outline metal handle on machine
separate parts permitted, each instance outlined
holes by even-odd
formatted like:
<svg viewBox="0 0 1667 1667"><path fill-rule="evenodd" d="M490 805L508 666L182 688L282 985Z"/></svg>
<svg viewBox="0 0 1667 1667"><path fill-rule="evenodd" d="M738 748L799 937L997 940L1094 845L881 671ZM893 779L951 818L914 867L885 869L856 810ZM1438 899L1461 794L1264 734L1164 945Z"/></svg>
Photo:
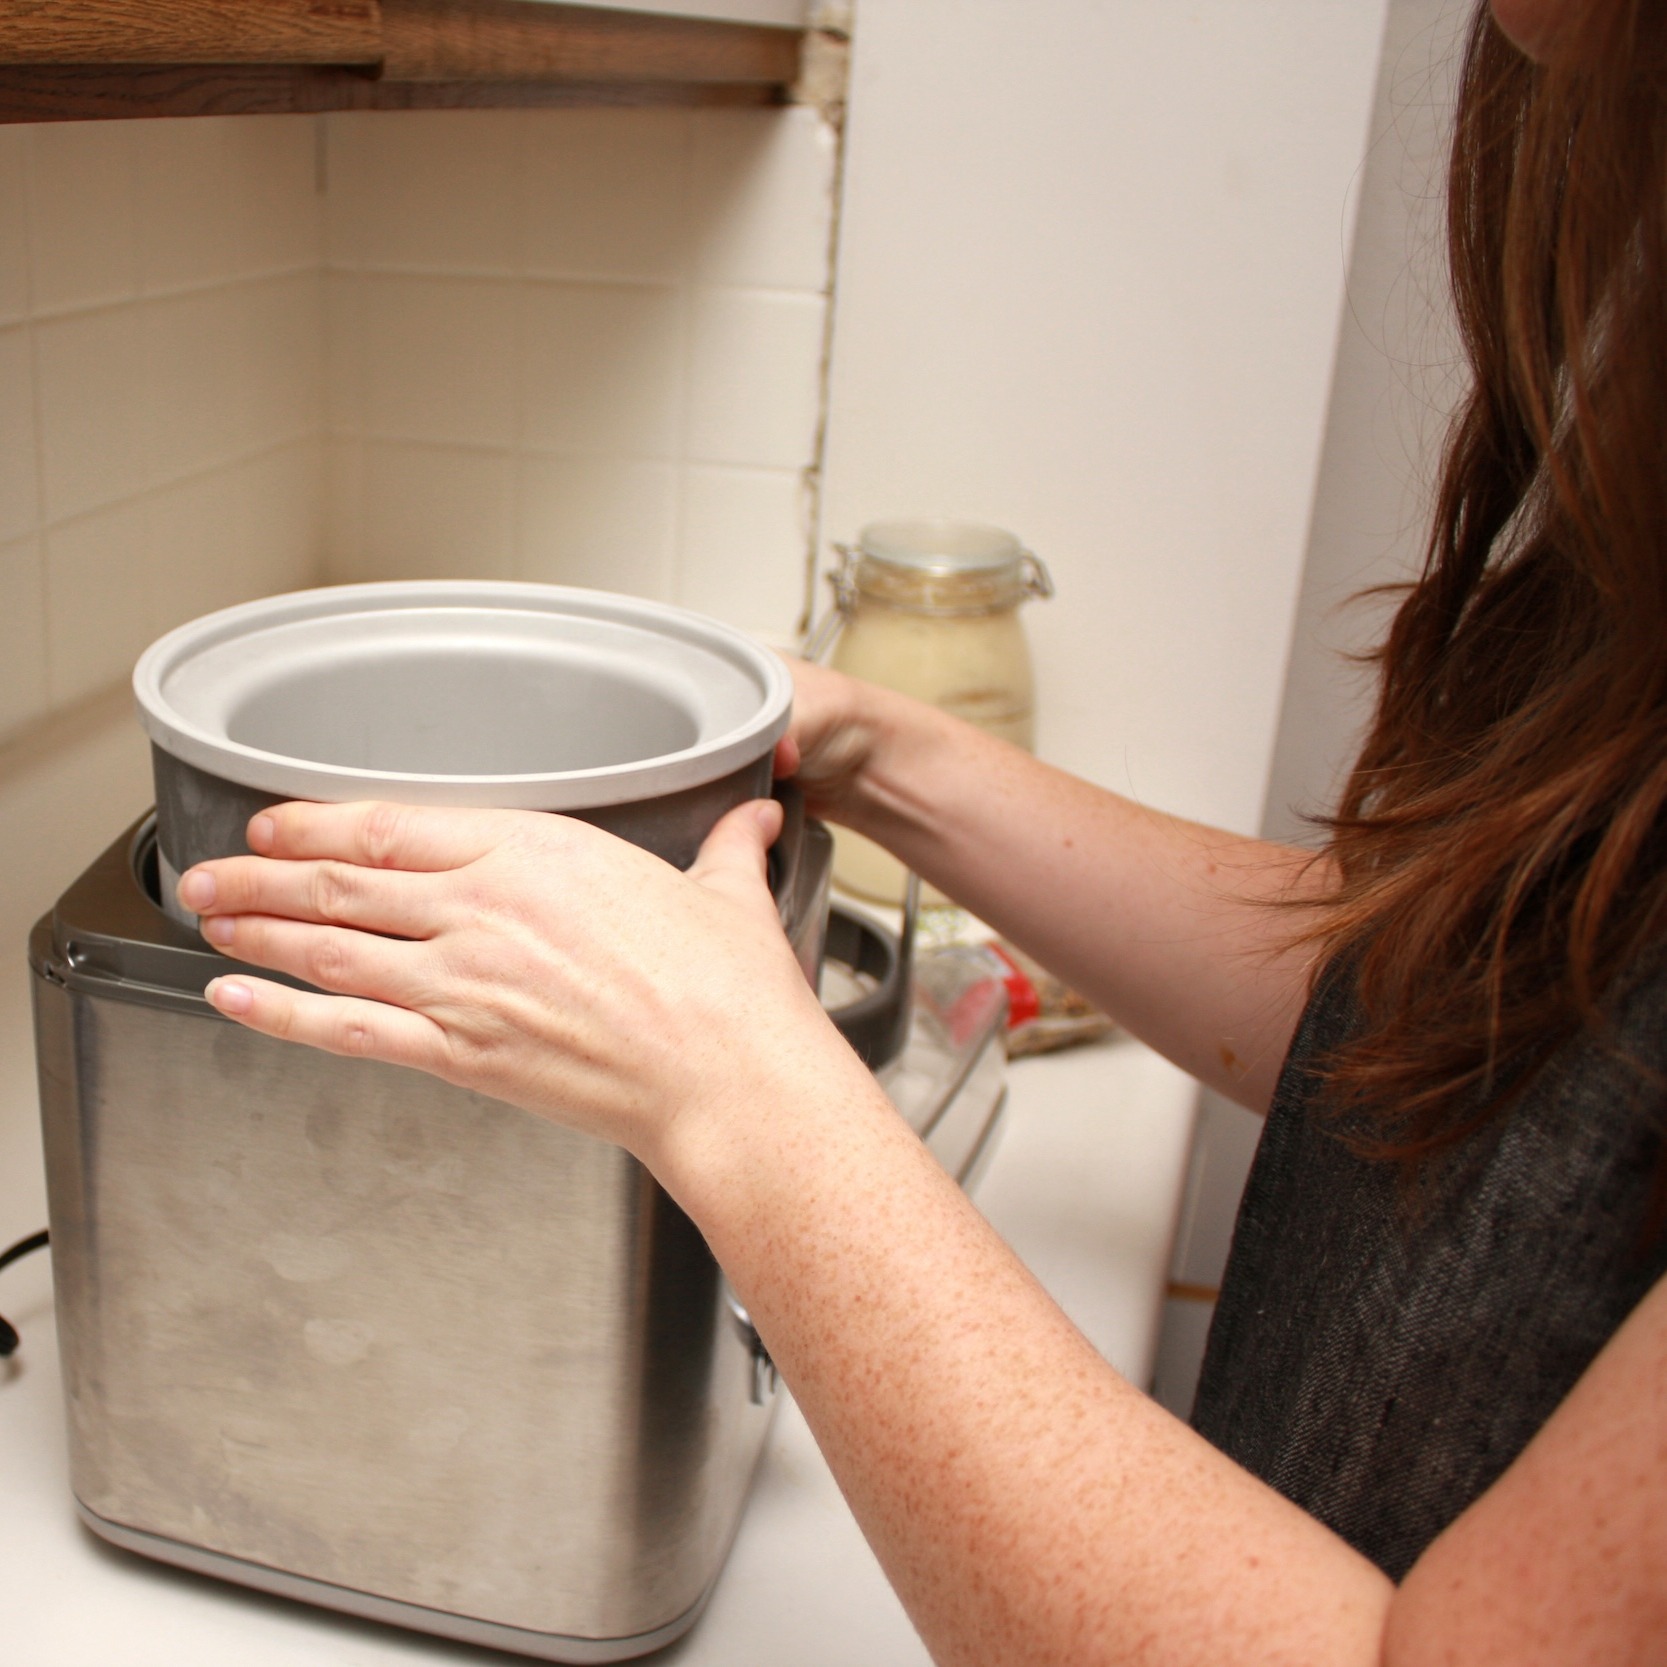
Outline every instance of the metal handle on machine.
<svg viewBox="0 0 1667 1667"><path fill-rule="evenodd" d="M906 1011L912 984L914 950L920 902L921 884L919 875L912 870L907 870L903 910L899 964L899 1001Z"/></svg>
<svg viewBox="0 0 1667 1667"><path fill-rule="evenodd" d="M870 1069L878 1071L898 1056L906 1041L912 1010L912 966L919 899L919 879L910 872L905 896L902 929L898 939L866 918L836 905L828 919L828 957L876 980L874 988L856 1000L830 1011L830 1016L841 1035Z"/></svg>
<svg viewBox="0 0 1667 1667"><path fill-rule="evenodd" d="M772 796L783 806L783 823L781 831L771 848L769 859L771 890L784 924L791 925L790 916L797 897L799 874L805 841L806 811L802 792L790 780L779 780L774 783Z"/></svg>
<svg viewBox="0 0 1667 1667"><path fill-rule="evenodd" d="M743 1342L748 1348L751 1367L751 1384L750 1399L754 1405L763 1405L779 1384L779 1373L768 1350L745 1308L725 1283L725 1295L731 1315Z"/></svg>

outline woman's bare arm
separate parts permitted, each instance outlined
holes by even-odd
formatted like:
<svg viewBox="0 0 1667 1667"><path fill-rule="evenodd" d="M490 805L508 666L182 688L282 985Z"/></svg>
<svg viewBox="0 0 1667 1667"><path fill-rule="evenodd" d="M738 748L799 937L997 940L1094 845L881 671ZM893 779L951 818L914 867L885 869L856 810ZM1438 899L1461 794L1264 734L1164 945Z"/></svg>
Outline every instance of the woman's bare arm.
<svg viewBox="0 0 1667 1667"><path fill-rule="evenodd" d="M760 1328L868 1539L940 1667L1236 1667L1376 1667L1392 1587L1380 1572L1304 1513L1231 1462L1113 1371L1063 1315L867 1082L824 1075L737 1125L689 1125L665 1169L673 1191L700 1224Z"/></svg>
<svg viewBox="0 0 1667 1667"><path fill-rule="evenodd" d="M1322 894L1330 880L1330 866L1310 853L1223 832L1155 811L1062 772L918 701L802 663L796 666L796 724L781 765L796 772L814 810L873 838L1109 1011L1120 1023L1187 1071L1255 1109L1265 1109L1307 991L1312 951L1291 945L1301 922L1272 902Z"/></svg>

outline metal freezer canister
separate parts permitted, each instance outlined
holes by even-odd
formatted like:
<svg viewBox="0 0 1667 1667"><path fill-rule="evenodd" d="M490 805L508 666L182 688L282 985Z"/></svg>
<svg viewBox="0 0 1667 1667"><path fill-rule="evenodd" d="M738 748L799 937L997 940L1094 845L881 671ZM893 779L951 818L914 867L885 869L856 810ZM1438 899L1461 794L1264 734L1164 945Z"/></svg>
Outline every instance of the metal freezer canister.
<svg viewBox="0 0 1667 1667"><path fill-rule="evenodd" d="M155 843L144 826L120 838L64 895L31 936L39 1066L72 1479L82 1516L104 1538L166 1561L349 1612L558 1661L609 1661L666 1644L694 1622L727 1554L771 1412L773 1372L696 1228L626 1152L407 1069L326 1056L261 1037L215 1015L199 992L226 963L156 905ZM807 971L820 953L828 858L825 832L812 823L779 901Z"/></svg>
<svg viewBox="0 0 1667 1667"><path fill-rule="evenodd" d="M191 621L159 639L139 658L133 681L139 720L151 738L163 907L183 920L173 882L196 861L247 851L243 831L256 811L286 799L531 809L564 813L592 822L687 869L717 818L737 804L771 793L773 746L788 727L793 684L781 658L714 619L646 599L568 587L500 581L406 581L328 587L259 599Z"/></svg>

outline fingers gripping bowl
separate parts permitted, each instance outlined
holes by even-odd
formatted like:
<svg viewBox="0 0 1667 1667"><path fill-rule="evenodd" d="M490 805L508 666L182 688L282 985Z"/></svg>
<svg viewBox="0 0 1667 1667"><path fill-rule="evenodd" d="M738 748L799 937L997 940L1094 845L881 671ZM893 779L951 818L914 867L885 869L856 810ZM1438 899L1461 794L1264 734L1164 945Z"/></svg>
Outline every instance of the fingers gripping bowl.
<svg viewBox="0 0 1667 1667"><path fill-rule="evenodd" d="M174 880L196 861L245 852L244 828L258 810L288 799L386 799L415 804L537 809L578 815L686 868L716 819L736 804L770 794L772 749L789 724L792 679L778 657L719 622L659 603L575 588L501 582L431 581L333 587L268 598L203 617L161 638L141 657L133 677L140 719L152 742L162 897L175 918L190 919L174 898Z"/></svg>

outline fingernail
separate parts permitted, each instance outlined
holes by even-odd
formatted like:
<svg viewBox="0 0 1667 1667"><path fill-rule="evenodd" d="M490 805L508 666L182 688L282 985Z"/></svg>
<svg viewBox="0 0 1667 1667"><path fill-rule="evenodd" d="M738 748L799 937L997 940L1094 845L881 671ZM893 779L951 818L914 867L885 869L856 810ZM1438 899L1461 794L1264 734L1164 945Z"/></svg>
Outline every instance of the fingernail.
<svg viewBox="0 0 1667 1667"><path fill-rule="evenodd" d="M178 898L182 905L194 912L200 912L214 903L216 893L216 883L212 874L203 870L191 870L180 880L177 890Z"/></svg>
<svg viewBox="0 0 1667 1667"><path fill-rule="evenodd" d="M253 992L247 985L227 978L216 978L205 987L204 995L217 1010L230 1015L241 1015L249 1012L253 1004Z"/></svg>
<svg viewBox="0 0 1667 1667"><path fill-rule="evenodd" d="M275 823L270 816L260 815L253 818L248 827L246 837L252 851L259 853L270 849L275 837Z"/></svg>
<svg viewBox="0 0 1667 1667"><path fill-rule="evenodd" d="M222 916L213 916L201 922L201 931L203 936L216 945L229 945L233 939L235 927L231 918Z"/></svg>

